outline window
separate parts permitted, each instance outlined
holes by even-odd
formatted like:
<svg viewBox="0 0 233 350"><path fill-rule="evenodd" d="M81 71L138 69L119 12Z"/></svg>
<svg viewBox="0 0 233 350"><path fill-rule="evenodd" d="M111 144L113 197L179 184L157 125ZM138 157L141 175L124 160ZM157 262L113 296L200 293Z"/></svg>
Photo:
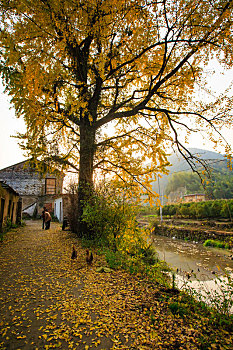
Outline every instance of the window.
<svg viewBox="0 0 233 350"><path fill-rule="evenodd" d="M48 194L56 194L56 179L52 178L48 178L46 179L45 180L45 193Z"/></svg>

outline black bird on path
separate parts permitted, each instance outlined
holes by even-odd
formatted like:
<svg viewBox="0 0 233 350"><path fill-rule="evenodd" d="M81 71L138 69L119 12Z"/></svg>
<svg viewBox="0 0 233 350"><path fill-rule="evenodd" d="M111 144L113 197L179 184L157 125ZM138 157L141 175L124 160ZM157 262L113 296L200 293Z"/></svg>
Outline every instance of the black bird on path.
<svg viewBox="0 0 233 350"><path fill-rule="evenodd" d="M86 249L86 262L91 265L93 261L93 256L92 252L89 251L89 249Z"/></svg>
<svg viewBox="0 0 233 350"><path fill-rule="evenodd" d="M74 244L73 247L71 258L72 260L77 259L77 249L76 251Z"/></svg>

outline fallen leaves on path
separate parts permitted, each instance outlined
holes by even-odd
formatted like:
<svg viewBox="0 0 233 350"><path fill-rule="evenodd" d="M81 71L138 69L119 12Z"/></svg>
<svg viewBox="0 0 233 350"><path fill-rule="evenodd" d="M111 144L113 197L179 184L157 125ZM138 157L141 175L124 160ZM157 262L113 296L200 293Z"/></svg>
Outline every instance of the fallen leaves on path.
<svg viewBox="0 0 233 350"><path fill-rule="evenodd" d="M93 266L88 266L85 261L85 250L80 247L75 236L69 233L62 231L58 224L53 223L50 231L42 231L39 222L29 222L27 226L7 235L6 239L0 248L0 349L78 349L82 350L101 349L136 349L140 350L153 349L200 349L199 336L203 325L195 321L186 323L182 317L172 315L160 287L148 283L142 278L131 275L123 271L114 271L106 267L105 260L95 255L95 261ZM72 244L75 244L77 251L77 260L71 261Z"/></svg>

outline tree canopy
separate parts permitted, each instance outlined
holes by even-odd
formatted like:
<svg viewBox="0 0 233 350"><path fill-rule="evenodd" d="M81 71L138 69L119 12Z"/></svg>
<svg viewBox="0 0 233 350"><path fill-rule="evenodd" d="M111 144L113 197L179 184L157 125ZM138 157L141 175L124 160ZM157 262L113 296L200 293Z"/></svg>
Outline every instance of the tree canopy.
<svg viewBox="0 0 233 350"><path fill-rule="evenodd" d="M231 107L229 99L220 105L220 100L208 105L202 102L198 105L192 101L192 94L196 83L201 83L203 67L214 54L228 68L232 63L232 1L220 0L216 1L202 0L163 0L159 1L137 0L0 0L1 16L0 46L1 52L1 72L6 85L6 90L10 95L18 116L23 116L26 122L27 128L25 135L21 135L25 149L32 157L79 172L80 188L93 181L93 174L96 169L117 175L119 179L132 183L142 182L149 188L149 174L163 172L167 163L165 145L176 145L195 168L195 161L181 143L179 138L180 128L186 128L189 133L208 128L216 131L223 121L231 122Z"/></svg>
<svg viewBox="0 0 233 350"><path fill-rule="evenodd" d="M233 175L231 170L222 168L218 170L216 169L212 169L209 178L206 178L201 181L200 177L195 173L189 171L185 171L177 173L172 174L169 178L168 183L165 190L165 194L168 196L173 192L183 189L185 194L205 193L207 198L212 199L228 199L233 198Z"/></svg>
<svg viewBox="0 0 233 350"><path fill-rule="evenodd" d="M189 171L188 172L182 171L184 172L175 173L169 178L168 183L165 190L165 194L168 195L172 192L176 191L180 188L185 187L185 194L192 194L194 193L203 192L203 188L202 186L201 181L198 175L194 173Z"/></svg>

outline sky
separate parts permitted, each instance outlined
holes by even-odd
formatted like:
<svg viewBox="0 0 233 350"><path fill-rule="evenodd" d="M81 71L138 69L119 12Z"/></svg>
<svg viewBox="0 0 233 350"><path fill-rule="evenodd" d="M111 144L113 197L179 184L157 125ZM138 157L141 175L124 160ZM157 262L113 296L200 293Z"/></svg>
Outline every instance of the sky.
<svg viewBox="0 0 233 350"><path fill-rule="evenodd" d="M23 153L18 144L16 139L11 136L16 135L17 132L24 132L26 128L23 120L16 118L14 109L10 106L10 98L3 93L4 87L0 83L0 141L0 169L4 168L24 160L27 159L23 155Z"/></svg>
<svg viewBox="0 0 233 350"><path fill-rule="evenodd" d="M24 132L26 129L23 119L16 118L14 110L10 104L10 99L7 95L3 93L4 87L0 84L0 126L1 124L0 133L0 169L4 168L22 161L26 159L23 154L23 152L19 147L17 139L12 137L18 132ZM223 92L233 80L233 70L228 71L225 73L221 72L220 66L213 60L208 67L208 71L216 71L214 75L208 79L209 84L217 94ZM208 140L204 141L200 134L197 134L189 138L189 147L201 148L209 150L213 150L213 146ZM227 125L222 131L224 136L233 149L233 129ZM224 149L222 148L217 149L220 153L224 153ZM200 93L200 98L203 98L203 93ZM197 92L198 97L199 92Z"/></svg>

